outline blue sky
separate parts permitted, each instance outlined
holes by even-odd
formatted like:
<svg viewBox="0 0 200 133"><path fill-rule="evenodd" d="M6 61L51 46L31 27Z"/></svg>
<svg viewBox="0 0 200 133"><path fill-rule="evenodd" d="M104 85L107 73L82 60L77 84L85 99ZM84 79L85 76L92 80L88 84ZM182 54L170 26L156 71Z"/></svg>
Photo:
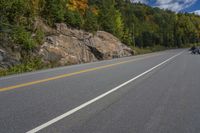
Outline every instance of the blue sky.
<svg viewBox="0 0 200 133"><path fill-rule="evenodd" d="M177 12L195 12L200 15L200 0L130 0L133 2L139 2L147 4L154 7L158 7L163 9L167 9Z"/></svg>

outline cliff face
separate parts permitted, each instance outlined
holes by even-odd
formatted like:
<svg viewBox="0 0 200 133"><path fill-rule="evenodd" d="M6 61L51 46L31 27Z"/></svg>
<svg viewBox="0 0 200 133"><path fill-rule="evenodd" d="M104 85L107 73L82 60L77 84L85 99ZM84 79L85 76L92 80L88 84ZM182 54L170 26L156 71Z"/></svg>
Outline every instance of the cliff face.
<svg viewBox="0 0 200 133"><path fill-rule="evenodd" d="M33 56L38 55L41 57L43 62L47 64L52 63L58 66L63 66L69 64L76 64L96 61L122 57L126 56L130 56L134 54L132 49L121 43L119 39L108 33L103 31L99 31L93 35L92 33L86 32L82 30L73 29L69 28L63 23L56 24L56 28L54 29L44 24L41 20L37 20L34 26L35 29L39 29L45 32L46 36L42 45L38 47L38 50L34 50ZM1 45L0 48L0 69L4 69L9 68L21 63L20 49L12 51L9 47Z"/></svg>
<svg viewBox="0 0 200 133"><path fill-rule="evenodd" d="M117 38L112 35L108 33L103 31L99 31L94 35L90 33L80 30L72 29L68 28L65 24L61 23L62 24L56 24L56 34L52 35L46 37L45 40L44 44L41 46L39 54L42 55L42 59L46 62L53 62L60 65L73 64L89 62L108 59L116 58L133 55L133 51L128 47L120 42Z"/></svg>

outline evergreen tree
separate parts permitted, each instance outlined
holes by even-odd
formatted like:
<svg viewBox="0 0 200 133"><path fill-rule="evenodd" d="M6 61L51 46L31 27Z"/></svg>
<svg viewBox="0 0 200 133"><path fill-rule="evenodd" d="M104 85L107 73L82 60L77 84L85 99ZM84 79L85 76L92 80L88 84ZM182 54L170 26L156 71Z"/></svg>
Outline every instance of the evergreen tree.
<svg viewBox="0 0 200 133"><path fill-rule="evenodd" d="M66 9L67 0L45 0L45 7L42 14L44 18L46 18L50 24L52 24L58 22L62 22L64 21L64 17Z"/></svg>
<svg viewBox="0 0 200 133"><path fill-rule="evenodd" d="M97 16L93 13L91 9L86 11L84 26L84 29L91 32L94 32L98 30L98 21Z"/></svg>
<svg viewBox="0 0 200 133"><path fill-rule="evenodd" d="M120 14L119 10L116 10L115 5L115 1L113 0L102 0L102 6L101 8L99 20L101 28L104 30L113 34L120 38L122 37L123 33L123 22L121 16L121 12Z"/></svg>

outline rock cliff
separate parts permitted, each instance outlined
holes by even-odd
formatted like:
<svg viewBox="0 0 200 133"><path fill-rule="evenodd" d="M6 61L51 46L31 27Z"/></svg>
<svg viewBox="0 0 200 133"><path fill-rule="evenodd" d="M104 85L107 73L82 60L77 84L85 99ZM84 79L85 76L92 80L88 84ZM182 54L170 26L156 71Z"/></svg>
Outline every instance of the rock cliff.
<svg viewBox="0 0 200 133"><path fill-rule="evenodd" d="M46 36L44 44L41 46L39 54L42 55L43 60L46 62L52 62L57 63L60 65L73 64L89 62L100 60L103 60L115 58L134 55L132 49L128 47L119 41L119 39L108 33L103 31L99 31L93 35L94 34L90 33L80 30L68 28L65 24L61 23L62 24L56 24L56 31L53 31L53 33L57 33L52 35Z"/></svg>
<svg viewBox="0 0 200 133"><path fill-rule="evenodd" d="M34 28L42 30L45 34L44 43L38 47L38 50L33 50L37 52L32 54L41 56L43 62L47 64L52 63L57 65L55 66L62 66L70 64L76 64L101 60L130 56L134 54L132 49L121 43L119 39L108 33L103 31L99 31L94 34L80 30L74 29L67 27L67 25L62 23L56 24L56 28L52 28L45 24L44 24L42 20L38 19L35 23ZM9 68L18 64L20 64L21 60L20 49L16 50L16 48L12 48L8 48L8 45L4 45L3 41L0 47L0 69L4 69ZM15 49L15 53L11 50Z"/></svg>

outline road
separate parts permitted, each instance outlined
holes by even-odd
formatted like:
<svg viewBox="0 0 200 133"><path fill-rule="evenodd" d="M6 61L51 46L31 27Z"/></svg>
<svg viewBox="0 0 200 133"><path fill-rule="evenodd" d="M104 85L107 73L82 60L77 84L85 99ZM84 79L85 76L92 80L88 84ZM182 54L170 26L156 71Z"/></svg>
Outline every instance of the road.
<svg viewBox="0 0 200 133"><path fill-rule="evenodd" d="M137 56L84 64L45 70L0 78L0 133L21 133L26 132L31 133L35 132L48 133L200 133L200 74L199 70L200 66L200 56L196 55L192 55L185 49L177 49Z"/></svg>

